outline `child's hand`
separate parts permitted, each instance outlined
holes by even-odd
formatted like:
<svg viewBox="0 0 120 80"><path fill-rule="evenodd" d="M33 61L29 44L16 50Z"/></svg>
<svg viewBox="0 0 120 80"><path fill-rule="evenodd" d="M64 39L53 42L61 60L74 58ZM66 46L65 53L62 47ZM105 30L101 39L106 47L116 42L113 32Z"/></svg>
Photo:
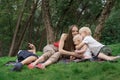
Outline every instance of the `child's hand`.
<svg viewBox="0 0 120 80"><path fill-rule="evenodd" d="M75 50L75 53L79 54L80 53L79 50Z"/></svg>
<svg viewBox="0 0 120 80"><path fill-rule="evenodd" d="M81 58L82 56L82 54L79 54L74 52L73 56L77 58Z"/></svg>
<svg viewBox="0 0 120 80"><path fill-rule="evenodd" d="M74 56L70 56L70 60L74 60L76 58Z"/></svg>
<svg viewBox="0 0 120 80"><path fill-rule="evenodd" d="M76 45L75 48L78 49L79 49L79 45Z"/></svg>

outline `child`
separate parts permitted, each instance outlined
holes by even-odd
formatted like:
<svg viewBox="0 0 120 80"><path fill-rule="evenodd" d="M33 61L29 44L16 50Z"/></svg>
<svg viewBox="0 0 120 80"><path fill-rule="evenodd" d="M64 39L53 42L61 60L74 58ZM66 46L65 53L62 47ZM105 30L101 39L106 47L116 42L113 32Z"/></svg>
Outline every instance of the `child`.
<svg viewBox="0 0 120 80"><path fill-rule="evenodd" d="M75 50L75 53L77 53L81 55L83 59L91 59L92 58L92 54L89 49L87 45L84 45L82 48L78 49ZM82 42L82 35L81 37L78 33L78 35L74 36L73 41L76 47L77 46Z"/></svg>
<svg viewBox="0 0 120 80"><path fill-rule="evenodd" d="M91 30L87 27L83 27L79 30L79 34L83 37L83 41L78 45L77 44L76 49L78 49L85 45L86 43L88 46L88 47L93 54L95 56L101 59L110 61L114 60L118 58L120 58L120 56L109 56L105 54L108 52L110 53L108 47L107 47L104 45L95 40L91 35Z"/></svg>
<svg viewBox="0 0 120 80"><path fill-rule="evenodd" d="M20 50L17 55L18 60L17 61L17 62L14 66L14 68L12 68L12 71L21 71L21 70L23 66L24 65L28 64L36 60L38 57L36 54L36 49L34 45L30 43L28 43L28 46L29 50Z"/></svg>

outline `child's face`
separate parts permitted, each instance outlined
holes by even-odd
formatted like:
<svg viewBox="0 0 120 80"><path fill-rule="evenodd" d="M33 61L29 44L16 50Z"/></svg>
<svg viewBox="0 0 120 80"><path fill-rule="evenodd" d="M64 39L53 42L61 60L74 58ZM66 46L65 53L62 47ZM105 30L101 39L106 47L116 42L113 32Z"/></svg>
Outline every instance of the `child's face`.
<svg viewBox="0 0 120 80"><path fill-rule="evenodd" d="M77 38L73 40L73 41L75 45L79 45L81 41L81 40Z"/></svg>
<svg viewBox="0 0 120 80"><path fill-rule="evenodd" d="M79 32L79 33L83 38L87 35L86 32Z"/></svg>
<svg viewBox="0 0 120 80"><path fill-rule="evenodd" d="M28 46L31 50L33 48L33 44L29 43L28 42Z"/></svg>

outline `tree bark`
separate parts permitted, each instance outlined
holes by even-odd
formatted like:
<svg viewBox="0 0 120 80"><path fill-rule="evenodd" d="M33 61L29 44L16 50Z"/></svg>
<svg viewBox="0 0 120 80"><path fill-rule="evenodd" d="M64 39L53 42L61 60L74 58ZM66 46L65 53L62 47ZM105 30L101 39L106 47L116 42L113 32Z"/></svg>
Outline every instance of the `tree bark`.
<svg viewBox="0 0 120 80"><path fill-rule="evenodd" d="M42 0L42 11L44 24L46 29L47 37L47 44L50 44L54 42L55 40L55 38L52 26L50 13L49 10L49 0Z"/></svg>
<svg viewBox="0 0 120 80"><path fill-rule="evenodd" d="M17 35L20 25L20 24L23 14L26 3L27 5L27 0L25 0L23 3L22 10L21 8L20 14L18 18L17 24L16 27L12 41L11 46L9 52L9 56L11 56L15 53L13 52L17 50L15 49L19 47L18 45L17 47Z"/></svg>
<svg viewBox="0 0 120 80"><path fill-rule="evenodd" d="M31 25L32 21L33 21L33 17L35 13L37 6L37 4L39 0L36 0L36 2L34 2L31 9L30 16L29 15L28 19L25 24L23 31L21 33L20 40L19 38L18 46L20 46L21 48L22 43L23 43L26 31L27 30L28 30ZM19 49L17 49L15 54L13 55L16 55Z"/></svg>
<svg viewBox="0 0 120 80"><path fill-rule="evenodd" d="M46 38L46 33L44 28L41 32L41 39L38 46L38 50L42 50L43 44L42 46L43 42L45 42ZM43 35L45 36L42 36Z"/></svg>
<svg viewBox="0 0 120 80"><path fill-rule="evenodd" d="M107 1L104 7L98 20L98 25L97 25L95 30L94 37L97 41L100 41L101 35L101 33L104 27L104 24L106 20L109 16L112 8L114 6L115 0L107 0Z"/></svg>
<svg viewBox="0 0 120 80"><path fill-rule="evenodd" d="M20 35L19 38L16 43L13 44L18 44L14 46L14 50L12 52L9 56L15 56L20 48L20 46L21 46L24 39L26 30L28 29L31 24L31 22L33 19L34 14L37 6L37 4L39 0L38 0L34 3L33 4L30 15L28 19L25 24L24 28L23 28L21 33L20 31Z"/></svg>

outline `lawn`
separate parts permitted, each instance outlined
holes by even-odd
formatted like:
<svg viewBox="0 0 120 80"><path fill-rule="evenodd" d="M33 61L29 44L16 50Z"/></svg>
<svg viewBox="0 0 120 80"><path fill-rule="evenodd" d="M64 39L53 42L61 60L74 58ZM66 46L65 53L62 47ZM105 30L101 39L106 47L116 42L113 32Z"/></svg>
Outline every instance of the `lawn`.
<svg viewBox="0 0 120 80"><path fill-rule="evenodd" d="M65 64L66 63L60 62L47 67L45 70L35 69L30 70L26 67L28 66L24 66L21 72L11 72L10 69L14 66L5 66L4 64L8 61L15 60L15 57L1 57L0 60L0 80L119 80L120 78L120 58L117 63L105 62L83 62L75 63L73 62ZM113 54L116 55L119 53L120 53L120 44L112 44L114 45L109 45L112 49L113 50Z"/></svg>

